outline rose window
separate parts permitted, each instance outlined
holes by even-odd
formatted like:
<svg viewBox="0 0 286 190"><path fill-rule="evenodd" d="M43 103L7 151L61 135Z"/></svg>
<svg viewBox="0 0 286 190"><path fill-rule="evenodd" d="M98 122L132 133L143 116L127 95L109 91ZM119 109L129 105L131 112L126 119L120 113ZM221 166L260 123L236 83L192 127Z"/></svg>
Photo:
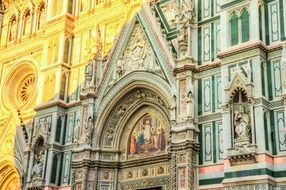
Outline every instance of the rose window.
<svg viewBox="0 0 286 190"><path fill-rule="evenodd" d="M32 94L35 88L36 84L36 79L34 74L31 74L27 76L20 85L18 89L19 89L18 92L18 101L21 103L25 103Z"/></svg>
<svg viewBox="0 0 286 190"><path fill-rule="evenodd" d="M32 108L35 106L37 93L37 74L36 70L33 65L29 62L22 62L24 63L20 63L10 71L6 78L3 86L2 93L0 96L0 103L2 103L7 110L15 109L19 109L23 110Z"/></svg>

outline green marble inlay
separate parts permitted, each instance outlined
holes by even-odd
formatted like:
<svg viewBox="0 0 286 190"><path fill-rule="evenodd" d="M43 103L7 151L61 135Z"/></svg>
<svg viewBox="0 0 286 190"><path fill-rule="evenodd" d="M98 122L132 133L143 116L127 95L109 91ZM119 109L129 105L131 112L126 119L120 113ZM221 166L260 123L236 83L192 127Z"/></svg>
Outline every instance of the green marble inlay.
<svg viewBox="0 0 286 190"><path fill-rule="evenodd" d="M213 178L211 179L207 179L199 180L199 184L200 186L205 185L220 184L223 180L225 178Z"/></svg>
<svg viewBox="0 0 286 190"><path fill-rule="evenodd" d="M231 22L230 20L231 24L231 45L233 46L238 44L239 36L238 38L239 33L238 28L238 16L235 14L233 14L231 18Z"/></svg>

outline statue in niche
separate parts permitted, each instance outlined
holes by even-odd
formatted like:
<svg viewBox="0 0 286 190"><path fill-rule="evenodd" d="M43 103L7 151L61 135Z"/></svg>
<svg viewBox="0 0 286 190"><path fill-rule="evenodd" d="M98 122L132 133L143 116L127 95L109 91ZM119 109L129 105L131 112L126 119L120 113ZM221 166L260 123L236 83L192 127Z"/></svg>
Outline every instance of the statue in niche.
<svg viewBox="0 0 286 190"><path fill-rule="evenodd" d="M233 119L234 135L234 142L235 146L248 145L251 143L251 129L249 107L248 103L248 99L246 95L242 90L238 90L234 95L232 100L233 104L232 106L233 112L232 121Z"/></svg>
<svg viewBox="0 0 286 190"><path fill-rule="evenodd" d="M249 114L244 111L241 111L235 110L234 115L234 123L235 131L237 139L245 139L249 140L250 136L250 119Z"/></svg>
<svg viewBox="0 0 286 190"><path fill-rule="evenodd" d="M100 38L101 40L101 34L99 26L97 26L96 38L94 35L92 35L86 43L86 47L84 51L85 56L84 54L86 60L88 60L88 63L85 69L85 82L86 80L85 86L86 88L90 87L94 87L97 85L95 84L98 76L96 76L97 70L96 60L97 58L101 58L102 54L102 44Z"/></svg>
<svg viewBox="0 0 286 190"><path fill-rule="evenodd" d="M85 143L89 145L91 145L91 141L93 126L93 122L91 117L89 117L88 120L87 124L85 124L84 133L85 131Z"/></svg>
<svg viewBox="0 0 286 190"><path fill-rule="evenodd" d="M76 126L75 124L73 136L74 142L75 143L77 144L79 139L80 129L81 125L80 124L80 119L77 119Z"/></svg>
<svg viewBox="0 0 286 190"><path fill-rule="evenodd" d="M42 176L44 161L44 157L42 153L41 154L36 156L35 163L32 169L32 176L33 180L41 178Z"/></svg>
<svg viewBox="0 0 286 190"><path fill-rule="evenodd" d="M193 100L193 96L191 90L187 95L186 99L187 109L187 117L192 118L193 118L193 111L194 107L193 103L194 105Z"/></svg>
<svg viewBox="0 0 286 190"><path fill-rule="evenodd" d="M11 24L10 28L9 37L9 41L12 41L16 39L16 20L14 19Z"/></svg>
<svg viewBox="0 0 286 190"><path fill-rule="evenodd" d="M44 141L41 137L37 142L35 146L34 157L34 164L32 168L32 177L33 181L34 181L38 180L42 178L43 169L44 161Z"/></svg>
<svg viewBox="0 0 286 190"><path fill-rule="evenodd" d="M96 68L95 64L95 60L92 59L91 61L90 59L85 69L85 86L86 88L91 87L93 87L95 84L95 66Z"/></svg>
<svg viewBox="0 0 286 190"><path fill-rule="evenodd" d="M178 35L177 40L178 38L179 59L180 59L191 56L191 26L194 21L194 15L195 11L194 8L194 4L192 1L188 2L185 0L181 0L179 3L178 10L177 19L177 27Z"/></svg>

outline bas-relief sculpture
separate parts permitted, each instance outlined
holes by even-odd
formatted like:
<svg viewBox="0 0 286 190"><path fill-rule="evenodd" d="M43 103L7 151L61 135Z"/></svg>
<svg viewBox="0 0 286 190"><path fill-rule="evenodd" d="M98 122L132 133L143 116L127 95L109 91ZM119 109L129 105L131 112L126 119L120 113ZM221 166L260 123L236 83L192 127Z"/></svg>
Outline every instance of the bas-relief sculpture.
<svg viewBox="0 0 286 190"><path fill-rule="evenodd" d="M165 127L161 121L155 117L149 114L148 114L144 116L136 123L136 124L130 135L129 145L128 158L131 159L140 158L155 155L160 153L164 153L166 148L166 132Z"/></svg>
<svg viewBox="0 0 286 190"><path fill-rule="evenodd" d="M189 1L183 0L178 3L178 11L176 16L177 30L178 35L177 39L178 43L178 48L179 52L178 55L178 59L182 59L187 57L191 57L191 51L192 31L192 24L194 24L195 14L195 8L193 0Z"/></svg>
<svg viewBox="0 0 286 190"><path fill-rule="evenodd" d="M143 32L138 24L136 24L133 31L130 39L125 50L117 62L116 66L111 83L113 83L120 79L123 76L133 71L138 70L145 70L161 74L160 71L161 71L160 66L156 63L156 59L154 54L145 36L144 32Z"/></svg>

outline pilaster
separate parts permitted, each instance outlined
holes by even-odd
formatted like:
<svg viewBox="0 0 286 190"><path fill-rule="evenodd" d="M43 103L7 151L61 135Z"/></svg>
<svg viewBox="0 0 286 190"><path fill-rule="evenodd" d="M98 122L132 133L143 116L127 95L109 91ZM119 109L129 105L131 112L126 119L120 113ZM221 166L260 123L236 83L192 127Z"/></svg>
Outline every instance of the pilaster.
<svg viewBox="0 0 286 190"><path fill-rule="evenodd" d="M260 40L259 29L259 1L255 0L256 1L250 1L250 5L249 10L251 10L252 11L248 11L250 16L250 28L251 26L250 33L250 40Z"/></svg>
<svg viewBox="0 0 286 190"><path fill-rule="evenodd" d="M178 95L176 103L176 111L177 113L175 119L171 123L171 141L170 145L171 157L170 186L172 190L181 189L185 189L190 190L195 188L197 171L197 159L199 148L198 139L198 135L199 131L194 120L195 112L195 104L196 100L194 95L193 88L194 84L193 75L194 61L190 58L187 58L177 61L177 66L175 70L175 74L177 82Z"/></svg>

